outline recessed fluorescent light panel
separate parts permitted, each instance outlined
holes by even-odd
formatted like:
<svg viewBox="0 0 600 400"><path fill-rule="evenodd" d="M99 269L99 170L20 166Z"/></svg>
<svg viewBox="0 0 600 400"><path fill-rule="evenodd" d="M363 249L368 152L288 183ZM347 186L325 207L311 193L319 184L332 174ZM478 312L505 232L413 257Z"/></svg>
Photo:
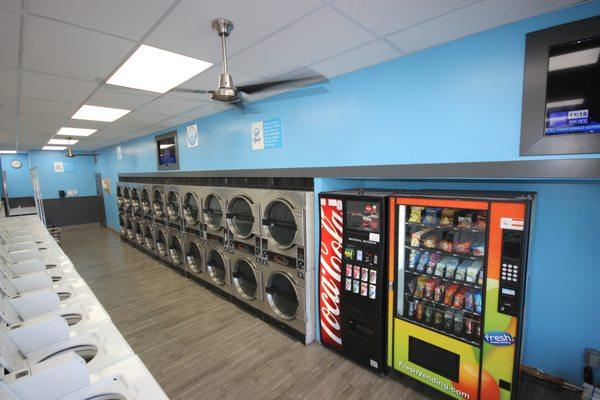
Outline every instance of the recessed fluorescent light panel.
<svg viewBox="0 0 600 400"><path fill-rule="evenodd" d="M98 129L79 128L63 127L59 129L59 131L55 134L59 135L68 136L78 136L83 137L88 136L96 132L97 130Z"/></svg>
<svg viewBox="0 0 600 400"><path fill-rule="evenodd" d="M65 150L66 148L66 146L45 146L41 149L43 150L56 151Z"/></svg>
<svg viewBox="0 0 600 400"><path fill-rule="evenodd" d="M0 154L15 154L18 152L15 150L0 150Z"/></svg>
<svg viewBox="0 0 600 400"><path fill-rule="evenodd" d="M599 60L600 52L600 48L592 48L590 49L582 50L560 55L550 57L549 60L548 71L554 71L583 66L597 63Z"/></svg>
<svg viewBox="0 0 600 400"><path fill-rule="evenodd" d="M122 117L130 112L131 110L113 108L96 106L90 105L83 105L72 117L72 119L90 120L95 121L112 122Z"/></svg>
<svg viewBox="0 0 600 400"><path fill-rule="evenodd" d="M73 145L77 143L78 143L79 140L57 139L50 139L48 143L50 145Z"/></svg>
<svg viewBox="0 0 600 400"><path fill-rule="evenodd" d="M142 44L135 52L106 82L109 84L160 93L164 93L177 86L210 67L212 63L160 49Z"/></svg>

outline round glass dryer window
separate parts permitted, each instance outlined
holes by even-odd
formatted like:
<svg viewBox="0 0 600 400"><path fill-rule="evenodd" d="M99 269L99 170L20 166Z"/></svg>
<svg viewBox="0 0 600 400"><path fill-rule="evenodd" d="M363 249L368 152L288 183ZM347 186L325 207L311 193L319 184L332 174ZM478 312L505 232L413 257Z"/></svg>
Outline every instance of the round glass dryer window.
<svg viewBox="0 0 600 400"><path fill-rule="evenodd" d="M144 242L147 249L152 250L154 249L154 240L151 228L147 225L144 225L143 230Z"/></svg>
<svg viewBox="0 0 600 400"><path fill-rule="evenodd" d="M279 272L275 272L270 277L267 286L267 294L269 303L274 312L280 317L289 320L294 319L298 312L299 302L296 292L290 278Z"/></svg>
<svg viewBox="0 0 600 400"><path fill-rule="evenodd" d="M244 238L248 237L252 234L252 230L254 223L254 217L248 200L242 197L235 197L229 204L228 211L231 216L231 220L235 233Z"/></svg>
<svg viewBox="0 0 600 400"><path fill-rule="evenodd" d="M168 193L167 206L167 210L168 216L170 220L175 221L179 219L179 195L175 192L171 191Z"/></svg>
<svg viewBox="0 0 600 400"><path fill-rule="evenodd" d="M279 200L275 200L269 204L265 213L266 221L270 235L276 244L284 248L290 247L293 244L297 234L297 226L291 207L286 202Z"/></svg>
<svg viewBox="0 0 600 400"><path fill-rule="evenodd" d="M164 231L160 230L158 230L156 236L156 248L160 256L164 257L168 255L167 244L167 240Z"/></svg>
<svg viewBox="0 0 600 400"><path fill-rule="evenodd" d="M202 272L202 261L203 263L202 254L198 242L191 242L186 249L186 255L187 263L193 273L198 274Z"/></svg>
<svg viewBox="0 0 600 400"><path fill-rule="evenodd" d="M223 211L219 200L216 195L212 194L207 196L205 201L207 218L207 222L210 228L214 230L218 230L221 228L222 224Z"/></svg>
<svg viewBox="0 0 600 400"><path fill-rule="evenodd" d="M153 191L152 201L152 205L155 217L160 218L164 217L164 207L162 193L157 189Z"/></svg>
<svg viewBox="0 0 600 400"><path fill-rule="evenodd" d="M225 284L226 272L225 263L223 258L219 251L213 249L209 252L207 260L207 265L209 273L214 282L220 285Z"/></svg>
<svg viewBox="0 0 600 400"><path fill-rule="evenodd" d="M138 221L134 221L133 224L133 231L135 238L136 242L140 244L140 245L144 243L144 237L143 239L142 229L140 224Z"/></svg>
<svg viewBox="0 0 600 400"><path fill-rule="evenodd" d="M235 266L233 275L235 280L235 284L238 291L243 297L250 300L256 298L257 286L258 286L252 266L248 260L242 259L237 262Z"/></svg>
<svg viewBox="0 0 600 400"><path fill-rule="evenodd" d="M184 198L183 214L187 224L191 225L195 225L198 221L198 215L199 209L196 195L193 193L187 193Z"/></svg>
<svg viewBox="0 0 600 400"><path fill-rule="evenodd" d="M123 202L123 199L121 186L117 186L116 193L117 202L119 207L122 206Z"/></svg>
<svg viewBox="0 0 600 400"><path fill-rule="evenodd" d="M151 211L151 203L149 191L147 189L143 189L141 192L140 200L140 204L144 214L149 214Z"/></svg>
<svg viewBox="0 0 600 400"><path fill-rule="evenodd" d="M126 233L126 229L125 222L123 216L119 215L119 225L120 233L123 235L127 234Z"/></svg>
<svg viewBox="0 0 600 400"><path fill-rule="evenodd" d="M129 238L130 239L134 239L133 227L132 226L131 220L127 218L126 220L125 218L125 227L127 235Z"/></svg>
<svg viewBox="0 0 600 400"><path fill-rule="evenodd" d="M183 247L180 238L176 235L174 235L169 238L169 252L171 259L173 263L178 265L183 262Z"/></svg>
<svg viewBox="0 0 600 400"><path fill-rule="evenodd" d="M123 191L123 202L127 208L128 207L130 206L130 192L128 188L124 188Z"/></svg>
<svg viewBox="0 0 600 400"><path fill-rule="evenodd" d="M131 191L131 203L133 207L137 209L140 205L140 201L139 192L137 188L132 188Z"/></svg>

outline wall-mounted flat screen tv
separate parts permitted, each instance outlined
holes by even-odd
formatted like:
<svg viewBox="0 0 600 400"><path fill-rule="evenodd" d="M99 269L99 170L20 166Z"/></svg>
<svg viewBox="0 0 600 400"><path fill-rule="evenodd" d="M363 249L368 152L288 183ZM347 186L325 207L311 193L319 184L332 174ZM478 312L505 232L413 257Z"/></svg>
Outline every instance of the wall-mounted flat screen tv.
<svg viewBox="0 0 600 400"><path fill-rule="evenodd" d="M600 16L561 25L526 34L525 77L524 84L520 155L600 153Z"/></svg>
<svg viewBox="0 0 600 400"><path fill-rule="evenodd" d="M170 170L179 169L178 158L177 133L178 132L174 131L162 135L156 136L155 141L156 141L157 159L157 166L158 170Z"/></svg>

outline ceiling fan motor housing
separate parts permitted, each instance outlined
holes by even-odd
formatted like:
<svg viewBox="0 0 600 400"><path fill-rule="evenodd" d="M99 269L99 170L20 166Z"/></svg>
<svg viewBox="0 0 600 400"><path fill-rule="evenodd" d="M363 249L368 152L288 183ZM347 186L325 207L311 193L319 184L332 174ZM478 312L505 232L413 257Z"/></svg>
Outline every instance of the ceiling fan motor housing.
<svg viewBox="0 0 600 400"><path fill-rule="evenodd" d="M240 100L239 94L233 85L233 81L231 75L223 73L219 77L219 85L218 89L213 91L211 96L213 100L229 103L235 102Z"/></svg>

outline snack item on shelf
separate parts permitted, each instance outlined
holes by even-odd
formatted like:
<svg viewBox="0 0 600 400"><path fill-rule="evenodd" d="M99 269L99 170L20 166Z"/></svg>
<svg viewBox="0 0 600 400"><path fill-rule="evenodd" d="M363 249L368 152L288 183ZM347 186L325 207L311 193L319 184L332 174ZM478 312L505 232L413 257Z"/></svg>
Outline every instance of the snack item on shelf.
<svg viewBox="0 0 600 400"><path fill-rule="evenodd" d="M454 298L452 305L455 308L463 310L465 304L465 300L466 288L463 287L455 293Z"/></svg>
<svg viewBox="0 0 600 400"><path fill-rule="evenodd" d="M432 230L432 228L429 228L418 231L417 231L411 234L411 246L418 247L420 246L421 241L421 237Z"/></svg>
<svg viewBox="0 0 600 400"><path fill-rule="evenodd" d="M438 238L435 234L431 234L423 237L423 242L422 240L423 247L434 249L437 246Z"/></svg>
<svg viewBox="0 0 600 400"><path fill-rule="evenodd" d="M477 314L481 314L482 310L482 296L481 291L477 290L474 294L475 304L475 311Z"/></svg>
<svg viewBox="0 0 600 400"><path fill-rule="evenodd" d="M417 272L423 272L425 269L425 265L428 263L429 259L429 252L423 252L421 255L418 263L416 269Z"/></svg>
<svg viewBox="0 0 600 400"><path fill-rule="evenodd" d="M433 324L433 325L439 328L442 327L444 320L444 313L441 309L437 309L434 311Z"/></svg>
<svg viewBox="0 0 600 400"><path fill-rule="evenodd" d="M423 224L430 225L438 225L439 221L439 214L440 208L432 207L427 207L425 210L425 215L423 219Z"/></svg>
<svg viewBox="0 0 600 400"><path fill-rule="evenodd" d="M409 280L407 284L407 292L411 294L414 294L416 287L417 283L417 279L415 278L413 278Z"/></svg>
<svg viewBox="0 0 600 400"><path fill-rule="evenodd" d="M409 302L408 300L407 315L409 318L413 318L415 313L415 301L411 300Z"/></svg>
<svg viewBox="0 0 600 400"><path fill-rule="evenodd" d="M465 311L470 312L474 312L475 308L475 304L474 293L472 290L468 290L465 294L465 298L464 307Z"/></svg>
<svg viewBox="0 0 600 400"><path fill-rule="evenodd" d="M421 206L411 206L410 216L409 217L408 222L411 223L421 223L422 216L422 212L425 208Z"/></svg>
<svg viewBox="0 0 600 400"><path fill-rule="evenodd" d="M424 323L428 324L428 325L432 324L433 320L433 308L430 306L425 306L425 314Z"/></svg>
<svg viewBox="0 0 600 400"><path fill-rule="evenodd" d="M417 302L416 307L416 318L419 322L420 321L423 319L424 314L424 310L425 308L423 303L421 302Z"/></svg>
<svg viewBox="0 0 600 400"><path fill-rule="evenodd" d="M447 252L452 252L453 250L453 242L450 240L444 239L446 240L441 240L438 245L438 249Z"/></svg>
<svg viewBox="0 0 600 400"><path fill-rule="evenodd" d="M458 336L462 336L463 326L463 317L461 313L456 313L454 316L454 334Z"/></svg>
<svg viewBox="0 0 600 400"><path fill-rule="evenodd" d="M474 260L476 261L471 261L467 268L466 279L467 282L471 282L474 283L476 282L482 268L483 263L479 260Z"/></svg>
<svg viewBox="0 0 600 400"><path fill-rule="evenodd" d="M477 282L479 285L483 285L484 277L484 272L482 268L481 268L478 274Z"/></svg>
<svg viewBox="0 0 600 400"><path fill-rule="evenodd" d="M424 297L428 299L432 299L434 294L435 289L438 283L438 281L433 278L431 278L427 280L426 285L424 291Z"/></svg>
<svg viewBox="0 0 600 400"><path fill-rule="evenodd" d="M467 338L470 339L472 338L475 330L474 327L474 322L472 319L466 318L464 320L464 333Z"/></svg>
<svg viewBox="0 0 600 400"><path fill-rule="evenodd" d="M472 228L476 230L483 231L487 230L486 229L486 216L479 213L475 215L475 219Z"/></svg>
<svg viewBox="0 0 600 400"><path fill-rule="evenodd" d="M419 276L414 294L417 297L423 297L424 292L426 283L427 281L427 277L423 276Z"/></svg>
<svg viewBox="0 0 600 400"><path fill-rule="evenodd" d="M420 255L421 257L421 252L413 249L413 250L410 251L409 257L409 261L408 268L411 269L415 269L415 268L419 261Z"/></svg>
<svg viewBox="0 0 600 400"><path fill-rule="evenodd" d="M446 310L444 314L444 330L448 332L452 332L453 328L454 318L454 316L451 310Z"/></svg>
<svg viewBox="0 0 600 400"><path fill-rule="evenodd" d="M434 301L439 302L443 302L446 288L447 284L438 284L435 288L433 297Z"/></svg>
<svg viewBox="0 0 600 400"><path fill-rule="evenodd" d="M445 269L448 261L449 260L445 257L444 256L436 265L434 275L437 276L441 277L444 276Z"/></svg>
<svg viewBox="0 0 600 400"><path fill-rule="evenodd" d="M471 246L472 242L470 240L466 240L457 243L454 248L454 251L457 253L466 254L464 253L469 253L471 250Z"/></svg>
<svg viewBox="0 0 600 400"><path fill-rule="evenodd" d="M485 246L483 242L476 242L472 245L471 249L474 255L477 256L484 256L485 254Z"/></svg>
<svg viewBox="0 0 600 400"><path fill-rule="evenodd" d="M459 266L458 266L456 270L454 279L458 281L464 281L467 271L467 266L468 264L465 259Z"/></svg>
<svg viewBox="0 0 600 400"><path fill-rule="evenodd" d="M453 298L459 287L459 285L454 283L448 286L445 291L444 302L444 304L450 306L452 303Z"/></svg>
<svg viewBox="0 0 600 400"><path fill-rule="evenodd" d="M472 227L472 223L473 217L471 213L462 213L464 214L458 216L458 227L464 229L471 229Z"/></svg>
<svg viewBox="0 0 600 400"><path fill-rule="evenodd" d="M456 270L457 267L459 262L457 258L451 257L450 256L448 261L447 261L445 273L445 277L450 279L454 279Z"/></svg>
<svg viewBox="0 0 600 400"><path fill-rule="evenodd" d="M430 275L435 271L435 268L437 264L441 258L440 254L436 253L431 253L429 257L429 261L427 265L426 273Z"/></svg>
<svg viewBox="0 0 600 400"><path fill-rule="evenodd" d="M453 226L454 224L455 217L456 213L456 209L450 209L446 208L442 210L441 214L441 218L439 224L442 226Z"/></svg>
<svg viewBox="0 0 600 400"><path fill-rule="evenodd" d="M475 338L476 340L480 338L481 334L481 324L480 322L476 322L474 323L475 327Z"/></svg>

